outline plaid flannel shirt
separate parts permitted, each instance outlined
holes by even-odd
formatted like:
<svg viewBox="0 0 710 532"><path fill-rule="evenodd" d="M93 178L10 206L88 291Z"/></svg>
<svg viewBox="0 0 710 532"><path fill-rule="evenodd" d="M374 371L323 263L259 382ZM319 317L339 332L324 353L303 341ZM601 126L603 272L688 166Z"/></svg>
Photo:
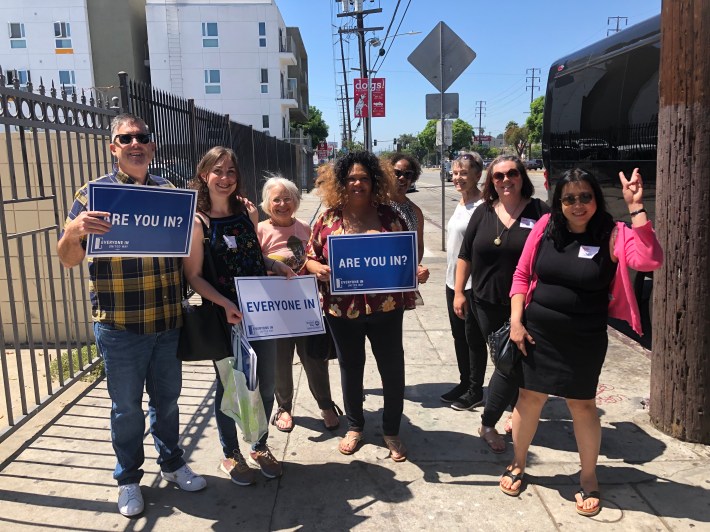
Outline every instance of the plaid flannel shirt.
<svg viewBox="0 0 710 532"><path fill-rule="evenodd" d="M180 258L150 257L129 258L121 257L107 258L101 257L88 257L88 264L93 321L102 323L140 334L157 333L182 326L181 289L182 274ZM76 192L74 202L65 222L64 226L88 208L88 190L85 184ZM110 183L138 184L123 172L118 171L98 178L95 182ZM173 184L161 177L149 175L145 185L174 188ZM82 237L82 245L86 250L87 238Z"/></svg>

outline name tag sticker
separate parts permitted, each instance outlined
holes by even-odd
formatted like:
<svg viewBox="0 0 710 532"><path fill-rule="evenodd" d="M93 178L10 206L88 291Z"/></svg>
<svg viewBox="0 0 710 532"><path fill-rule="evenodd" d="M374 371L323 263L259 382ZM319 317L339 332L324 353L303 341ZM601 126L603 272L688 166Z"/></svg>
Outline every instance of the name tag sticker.
<svg viewBox="0 0 710 532"><path fill-rule="evenodd" d="M224 240L229 249L235 249L237 246L236 241L236 237L234 236L227 235L223 235Z"/></svg>
<svg viewBox="0 0 710 532"><path fill-rule="evenodd" d="M536 222L537 221L528 218L522 217L520 220L520 227L523 228L528 229L532 229Z"/></svg>
<svg viewBox="0 0 710 532"><path fill-rule="evenodd" d="M600 247L596 246L592 246L582 245L579 250L578 257L581 258L590 259L594 257L600 251Z"/></svg>

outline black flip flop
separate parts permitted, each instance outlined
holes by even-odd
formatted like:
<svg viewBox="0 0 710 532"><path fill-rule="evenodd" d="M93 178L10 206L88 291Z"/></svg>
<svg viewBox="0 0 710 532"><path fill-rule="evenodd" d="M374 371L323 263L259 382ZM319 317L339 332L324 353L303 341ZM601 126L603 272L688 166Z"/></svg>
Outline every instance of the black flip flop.
<svg viewBox="0 0 710 532"><path fill-rule="evenodd" d="M511 479L511 487L515 482L520 481L520 483L517 489L508 489L499 484L501 491L507 495L514 497L518 496L523 488L523 483L524 471L517 474L513 474L512 470L506 469L500 478L507 477Z"/></svg>
<svg viewBox="0 0 710 532"><path fill-rule="evenodd" d="M288 433L292 431L295 425L292 416L292 423L290 428L281 428L277 425L277 421L280 417L282 413L289 413L280 407L273 415L271 419L271 424L275 426L279 431L283 432Z"/></svg>
<svg viewBox="0 0 710 532"><path fill-rule="evenodd" d="M577 493L581 496L582 500L585 501L590 498L595 498L599 500L599 502L597 506L589 510L586 510L577 503L575 498L575 507L578 514L587 517L591 517L595 516L599 514L601 510L601 499L600 492L597 490L591 491L588 493L581 487Z"/></svg>

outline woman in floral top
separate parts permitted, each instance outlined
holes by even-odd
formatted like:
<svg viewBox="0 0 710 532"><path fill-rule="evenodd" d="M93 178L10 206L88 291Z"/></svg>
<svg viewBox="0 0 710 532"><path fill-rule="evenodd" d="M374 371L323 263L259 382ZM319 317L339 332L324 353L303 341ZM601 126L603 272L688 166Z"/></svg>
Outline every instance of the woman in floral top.
<svg viewBox="0 0 710 532"><path fill-rule="evenodd" d="M406 449L398 435L403 408L404 388L404 357L402 339L404 300L402 292L352 295L332 295L327 286L330 273L327 237L333 235L403 231L406 225L387 203L394 184L394 178L390 165L381 165L377 157L370 153L362 151L351 153L337 160L334 166L322 166L319 172L320 194L327 209L316 222L307 249L307 270L323 282L323 304L327 320L335 343L340 365L344 404L348 422L348 431L339 444L340 452L348 455L354 453L363 438L364 423L363 404L363 381L365 361L365 337L369 338L382 381L384 401L383 422L384 441L394 461L406 461Z"/></svg>

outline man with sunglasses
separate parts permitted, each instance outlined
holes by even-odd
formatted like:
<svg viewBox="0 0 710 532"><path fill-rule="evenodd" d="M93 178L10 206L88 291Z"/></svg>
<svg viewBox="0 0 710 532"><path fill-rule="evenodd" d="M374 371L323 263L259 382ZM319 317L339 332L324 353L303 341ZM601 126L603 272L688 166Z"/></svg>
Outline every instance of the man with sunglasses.
<svg viewBox="0 0 710 532"><path fill-rule="evenodd" d="M198 491L206 486L206 480L193 472L185 462L182 449L178 446L179 428L178 400L181 390L181 363L176 356L180 327L182 323L181 294L181 265L179 259L162 257L99 257L88 259L90 283L89 287L97 348L103 358L108 391L112 401L111 418L111 438L117 462L113 475L119 486L118 502L119 512L128 518L143 512L144 504L139 484L143 475L145 419L142 404L144 387L148 391L150 430L158 456L162 478L187 491ZM125 184L174 188L170 182L161 177L149 175L148 169L156 149L144 120L130 114L121 114L112 119L110 152L116 157L115 171L96 180L101 183ZM72 268L84 261L88 234L104 235L111 229L108 212L88 210L87 184L77 191L57 246L58 256L64 267Z"/></svg>

